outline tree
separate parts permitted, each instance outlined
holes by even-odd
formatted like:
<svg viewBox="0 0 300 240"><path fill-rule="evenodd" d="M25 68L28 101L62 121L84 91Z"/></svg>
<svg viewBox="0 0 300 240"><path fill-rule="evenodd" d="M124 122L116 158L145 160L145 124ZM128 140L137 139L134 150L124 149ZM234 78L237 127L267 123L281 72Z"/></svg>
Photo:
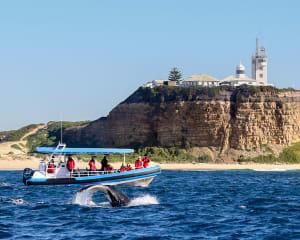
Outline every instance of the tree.
<svg viewBox="0 0 300 240"><path fill-rule="evenodd" d="M177 68L175 67L171 69L169 73L168 80L173 81L180 81L182 76L182 74L180 70Z"/></svg>

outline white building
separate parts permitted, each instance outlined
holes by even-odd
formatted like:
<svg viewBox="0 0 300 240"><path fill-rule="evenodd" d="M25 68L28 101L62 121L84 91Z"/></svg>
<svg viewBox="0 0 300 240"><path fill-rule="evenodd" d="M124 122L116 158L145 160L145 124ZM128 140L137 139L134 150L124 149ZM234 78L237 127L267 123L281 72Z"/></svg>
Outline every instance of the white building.
<svg viewBox="0 0 300 240"><path fill-rule="evenodd" d="M143 85L143 87L147 87L152 88L165 85L168 85L168 80L154 80L149 82L148 82Z"/></svg>
<svg viewBox="0 0 300 240"><path fill-rule="evenodd" d="M236 72L235 75L232 75L225 78L221 81L219 85L221 86L225 85L232 86L238 86L243 85L243 84L256 86L262 84L257 83L257 81L247 76L245 72L245 66L240 63L236 68Z"/></svg>
<svg viewBox="0 0 300 240"><path fill-rule="evenodd" d="M256 40L256 51L254 55L252 57L252 78L256 80L258 84L263 85L268 85L267 72L267 58L265 48L261 46L259 46L259 42L257 38Z"/></svg>
<svg viewBox="0 0 300 240"><path fill-rule="evenodd" d="M186 79L181 82L180 85L180 86L184 87L197 86L209 87L218 86L219 84L219 80L209 75L205 74L195 74L197 75L192 75Z"/></svg>

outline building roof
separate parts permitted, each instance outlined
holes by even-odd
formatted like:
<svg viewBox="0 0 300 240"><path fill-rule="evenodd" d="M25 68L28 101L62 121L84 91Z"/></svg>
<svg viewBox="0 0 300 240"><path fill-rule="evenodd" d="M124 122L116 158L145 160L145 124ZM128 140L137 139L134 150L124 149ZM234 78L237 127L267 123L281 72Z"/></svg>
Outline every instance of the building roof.
<svg viewBox="0 0 300 240"><path fill-rule="evenodd" d="M247 76L240 78L235 77L237 76L231 75L221 80L223 82L238 81L245 81L250 82L248 81L255 82L256 82L256 80L251 78Z"/></svg>
<svg viewBox="0 0 300 240"><path fill-rule="evenodd" d="M195 74L188 77L188 78L183 81L219 81L219 80L207 74Z"/></svg>

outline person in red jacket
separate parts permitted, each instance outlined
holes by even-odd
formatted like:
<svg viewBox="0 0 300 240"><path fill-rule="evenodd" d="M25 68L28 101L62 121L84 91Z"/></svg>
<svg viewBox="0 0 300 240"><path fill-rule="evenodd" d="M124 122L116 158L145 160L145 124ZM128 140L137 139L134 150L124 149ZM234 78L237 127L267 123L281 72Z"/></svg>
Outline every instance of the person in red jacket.
<svg viewBox="0 0 300 240"><path fill-rule="evenodd" d="M145 154L142 160L143 162L143 167L146 168L149 166L150 160L150 158L146 155L148 154Z"/></svg>
<svg viewBox="0 0 300 240"><path fill-rule="evenodd" d="M55 167L54 161L55 160L51 159L48 165L47 169L47 173L55 173L56 165Z"/></svg>
<svg viewBox="0 0 300 240"><path fill-rule="evenodd" d="M108 164L104 169L104 171L111 172L114 170L112 166Z"/></svg>
<svg viewBox="0 0 300 240"><path fill-rule="evenodd" d="M139 157L135 162L135 168L138 169L142 168L143 166L143 164L141 156L139 156Z"/></svg>
<svg viewBox="0 0 300 240"><path fill-rule="evenodd" d="M132 170L132 168L130 164L127 164L126 169L128 171Z"/></svg>
<svg viewBox="0 0 300 240"><path fill-rule="evenodd" d="M124 172L128 169L122 164L119 170L119 172Z"/></svg>
<svg viewBox="0 0 300 240"><path fill-rule="evenodd" d="M88 164L89 166L89 171L97 171L95 158L93 157L92 157Z"/></svg>
<svg viewBox="0 0 300 240"><path fill-rule="evenodd" d="M67 162L67 168L70 172L74 170L75 168L75 162L71 156L69 156Z"/></svg>

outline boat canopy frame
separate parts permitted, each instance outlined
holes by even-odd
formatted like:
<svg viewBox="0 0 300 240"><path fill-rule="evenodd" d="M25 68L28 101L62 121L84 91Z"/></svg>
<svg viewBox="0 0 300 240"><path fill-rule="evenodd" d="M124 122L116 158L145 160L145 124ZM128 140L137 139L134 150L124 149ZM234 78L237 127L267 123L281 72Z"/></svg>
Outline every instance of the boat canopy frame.
<svg viewBox="0 0 300 240"><path fill-rule="evenodd" d="M127 154L134 153L134 149L129 149L109 148L70 148L66 147L62 148L52 147L37 147L36 150L37 153L45 154L60 155L79 155L83 154L94 155L100 154L104 155L109 154Z"/></svg>

